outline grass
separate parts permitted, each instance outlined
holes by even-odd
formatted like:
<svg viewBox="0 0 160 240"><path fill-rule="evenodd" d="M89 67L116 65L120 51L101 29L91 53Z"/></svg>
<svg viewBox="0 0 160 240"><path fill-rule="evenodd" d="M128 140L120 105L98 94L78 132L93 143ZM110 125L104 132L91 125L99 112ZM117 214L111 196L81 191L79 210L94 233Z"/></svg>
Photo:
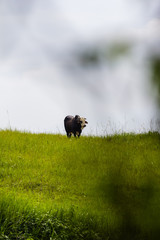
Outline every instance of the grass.
<svg viewBox="0 0 160 240"><path fill-rule="evenodd" d="M73 138L69 139L62 135L42 134L33 134L7 130L0 133L0 239L90 239L159 239L160 233L160 162L160 133L134 134L125 134L103 137L82 137L78 139Z"/></svg>

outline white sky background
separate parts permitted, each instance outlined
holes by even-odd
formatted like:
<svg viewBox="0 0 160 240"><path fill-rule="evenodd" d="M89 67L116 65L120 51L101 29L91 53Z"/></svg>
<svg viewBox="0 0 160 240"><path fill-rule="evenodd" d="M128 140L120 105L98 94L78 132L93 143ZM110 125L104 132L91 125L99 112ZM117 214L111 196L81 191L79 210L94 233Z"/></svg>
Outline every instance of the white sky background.
<svg viewBox="0 0 160 240"><path fill-rule="evenodd" d="M158 0L133 1L127 0L115 0L111 1L101 0L67 0L50 0L46 1L38 0L23 1L19 0L0 0L0 124L1 129L9 128L34 132L64 133L63 120L65 116L78 114L87 118L89 123L83 134L102 134L126 131L139 132L150 130L151 120L156 118L157 112L156 102L149 79L149 73L146 60L149 55L155 53L160 53L160 4ZM108 57L98 66L81 66L77 54L89 49L104 46L107 52L112 44L120 42L128 42L130 46L129 54L117 57L114 61Z"/></svg>

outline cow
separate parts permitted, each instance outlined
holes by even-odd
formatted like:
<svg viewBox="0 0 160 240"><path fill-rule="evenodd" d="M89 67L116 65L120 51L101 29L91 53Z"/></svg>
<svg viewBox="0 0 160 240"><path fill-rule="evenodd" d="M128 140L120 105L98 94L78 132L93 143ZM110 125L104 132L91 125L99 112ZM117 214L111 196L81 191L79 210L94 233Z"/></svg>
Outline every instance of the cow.
<svg viewBox="0 0 160 240"><path fill-rule="evenodd" d="M73 133L75 138L76 136L80 137L81 133L83 128L87 126L85 125L89 123L85 120L87 119L79 116L80 115L75 115L75 117L74 117L70 115L69 115L65 117L64 121L64 125L66 132L68 138L70 138Z"/></svg>

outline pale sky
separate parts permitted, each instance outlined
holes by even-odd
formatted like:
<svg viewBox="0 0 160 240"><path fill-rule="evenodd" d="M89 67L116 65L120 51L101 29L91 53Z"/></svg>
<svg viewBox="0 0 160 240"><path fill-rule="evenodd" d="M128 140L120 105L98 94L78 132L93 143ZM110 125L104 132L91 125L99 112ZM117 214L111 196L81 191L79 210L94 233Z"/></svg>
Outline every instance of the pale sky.
<svg viewBox="0 0 160 240"><path fill-rule="evenodd" d="M60 133L64 134L63 120L65 116L78 114L87 118L89 123L83 134L107 134L124 131L141 132L150 130L151 123L157 116L157 108L153 89L150 82L150 74L147 62L150 56L156 54L160 55L160 4L158 0L133 1L127 0L115 0L111 1L99 0L67 0L50 0L46 1L36 0L20 1L0 0L0 107L0 129L12 128L22 131ZM93 49L97 51L100 56L100 64L93 65L89 63L82 64L81 57L87 52L92 53ZM128 52L113 59L109 55L118 43L124 43L128 46Z"/></svg>

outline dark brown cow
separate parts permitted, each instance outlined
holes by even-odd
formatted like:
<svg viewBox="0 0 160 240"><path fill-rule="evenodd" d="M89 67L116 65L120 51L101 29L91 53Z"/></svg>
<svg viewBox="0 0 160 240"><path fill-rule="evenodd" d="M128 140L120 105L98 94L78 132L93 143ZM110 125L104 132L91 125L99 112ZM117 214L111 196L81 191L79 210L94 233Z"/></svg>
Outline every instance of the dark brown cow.
<svg viewBox="0 0 160 240"><path fill-rule="evenodd" d="M71 137L71 136L73 133L75 138L76 136L80 137L81 133L83 128L87 126L85 125L89 123L85 120L87 119L79 116L80 115L75 115L75 117L68 115L70 116L66 116L64 120L64 126L66 131L67 137Z"/></svg>

